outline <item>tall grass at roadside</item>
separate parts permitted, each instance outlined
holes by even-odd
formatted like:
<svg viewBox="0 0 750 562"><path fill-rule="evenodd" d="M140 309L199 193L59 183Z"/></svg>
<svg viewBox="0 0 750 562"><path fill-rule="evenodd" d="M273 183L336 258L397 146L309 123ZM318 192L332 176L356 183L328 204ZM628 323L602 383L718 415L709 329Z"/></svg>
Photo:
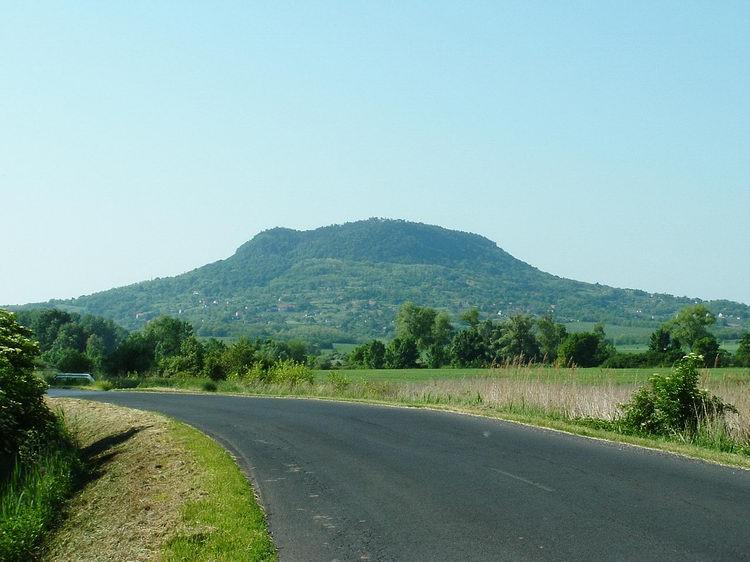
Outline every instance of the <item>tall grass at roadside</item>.
<svg viewBox="0 0 750 562"><path fill-rule="evenodd" d="M0 489L0 560L9 562L35 560L40 556L42 539L50 526L56 521L63 503L73 492L82 467L76 447L70 435L64 427L62 421L58 421L54 429L54 434L45 437L45 441L35 449L23 451Z"/></svg>

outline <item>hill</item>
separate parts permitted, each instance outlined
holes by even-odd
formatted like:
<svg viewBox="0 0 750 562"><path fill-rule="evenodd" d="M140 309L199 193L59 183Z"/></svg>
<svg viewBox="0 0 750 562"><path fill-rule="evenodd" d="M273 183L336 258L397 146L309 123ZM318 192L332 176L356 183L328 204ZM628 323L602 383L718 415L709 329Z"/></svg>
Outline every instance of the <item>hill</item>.
<svg viewBox="0 0 750 562"><path fill-rule="evenodd" d="M448 311L455 316L474 305L487 315L501 318L517 312L540 314L552 312L559 322L602 322L623 326L656 326L686 305L704 301L631 289L620 289L565 279L541 271L511 256L490 240L479 235L398 220L373 219L305 231L277 228L259 233L230 257L174 277L157 279L73 299L47 303L79 312L105 316L132 330L163 313L191 321L201 336L268 335L304 338L321 342L361 340L367 338L389 336L397 308L407 300ZM737 330L750 319L750 306L729 301L707 302L720 319L726 330Z"/></svg>

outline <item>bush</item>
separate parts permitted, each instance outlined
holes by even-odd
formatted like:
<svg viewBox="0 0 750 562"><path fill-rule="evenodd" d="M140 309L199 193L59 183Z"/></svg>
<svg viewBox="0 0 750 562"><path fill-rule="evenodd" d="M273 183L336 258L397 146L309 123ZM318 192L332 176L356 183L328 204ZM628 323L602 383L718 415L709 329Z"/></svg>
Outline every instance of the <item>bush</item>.
<svg viewBox="0 0 750 562"><path fill-rule="evenodd" d="M351 385L351 380L342 374L331 371L326 378L326 382L333 387L335 391L340 392L345 390Z"/></svg>
<svg viewBox="0 0 750 562"><path fill-rule="evenodd" d="M100 380L95 383L95 386L99 389L103 391L109 391L113 389L114 385L111 381L107 380Z"/></svg>
<svg viewBox="0 0 750 562"><path fill-rule="evenodd" d="M264 382L283 384L289 384L291 387L304 382L313 383L314 379L311 369L307 366L290 359L279 362L273 365L266 373Z"/></svg>
<svg viewBox="0 0 750 562"><path fill-rule="evenodd" d="M203 391L210 392L216 392L217 390L217 386L215 382L213 381L204 381L201 387Z"/></svg>
<svg viewBox="0 0 750 562"><path fill-rule="evenodd" d="M26 440L35 435L44 435L53 425L55 418L44 402L45 383L33 375L33 363L39 352L38 345L32 340L30 331L18 324L12 314L0 309L0 479L11 470L20 449Z"/></svg>
<svg viewBox="0 0 750 562"><path fill-rule="evenodd" d="M719 397L709 394L708 390L698 388L699 368L704 364L704 358L692 352L679 361L671 374L667 375L655 374L650 378L649 383L637 392L628 403L623 406L623 415L620 421L626 428L634 431L660 435L671 435L684 432L691 436L695 434L701 422L715 423L722 422L726 413L738 411L731 405L723 402Z"/></svg>

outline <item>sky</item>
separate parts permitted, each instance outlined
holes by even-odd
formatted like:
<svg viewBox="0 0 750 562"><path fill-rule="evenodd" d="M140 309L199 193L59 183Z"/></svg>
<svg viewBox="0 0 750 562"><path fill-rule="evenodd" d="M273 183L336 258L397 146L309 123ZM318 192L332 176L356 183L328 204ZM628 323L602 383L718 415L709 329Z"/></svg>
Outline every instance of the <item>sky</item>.
<svg viewBox="0 0 750 562"><path fill-rule="evenodd" d="M129 2L0 2L0 304L15 304L73 297L148 279L174 275L226 257L260 231L277 226L305 229L373 217L401 218L482 234L521 260L557 275L591 282L709 299L724 298L750 303L750 11L749 2L530 2L358 2L177 2L141 0Z"/></svg>

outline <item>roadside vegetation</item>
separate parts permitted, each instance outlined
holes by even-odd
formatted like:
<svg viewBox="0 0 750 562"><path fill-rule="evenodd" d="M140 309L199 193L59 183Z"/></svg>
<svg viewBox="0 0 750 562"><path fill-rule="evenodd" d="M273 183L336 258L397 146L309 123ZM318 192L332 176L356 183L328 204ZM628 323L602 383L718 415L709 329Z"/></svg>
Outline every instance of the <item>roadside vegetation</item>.
<svg viewBox="0 0 750 562"><path fill-rule="evenodd" d="M326 397L455 408L543 423L550 420L578 428L646 438L651 435L677 443L690 443L719 452L747 454L750 412L747 402L750 355L750 333L743 333L734 354L722 348L712 330L718 319L703 304L691 305L651 333L648 350L638 353L618 353L601 324L573 333L549 315L538 318L521 314L499 321L481 317L477 308L466 311L457 322L438 310L406 302L395 317L395 337L389 341L376 340L326 353L304 342L240 338L234 341L197 338L190 323L170 317L155 318L141 331L124 334L110 327L69 314L68 322L57 312L34 311L29 323L43 335L42 357L51 368L55 356L67 357L60 339L69 340L70 324L97 326L102 340L105 326L111 335L104 345L78 351L79 357L88 358L100 389L166 388L201 391ZM624 406L647 384L656 370L672 379L687 355L702 378L701 387L710 389L728 408L715 408L695 426L673 427L667 432L655 432L652 425L633 426ZM94 338L84 330L78 342ZM96 356L90 349L112 349ZM710 409L714 402L704 401L700 407Z"/></svg>
<svg viewBox="0 0 750 562"><path fill-rule="evenodd" d="M156 414L94 402L57 398L51 400L53 407L63 412L80 445L88 470L79 492L68 504L65 516L45 541L45 559L58 561L183 560L269 561L277 559L263 513L255 500L250 485L234 461L223 448L195 429Z"/></svg>
<svg viewBox="0 0 750 562"><path fill-rule="evenodd" d="M33 375L34 360L39 352L37 344L31 339L31 332L19 325L11 313L0 310L0 453L0 561L23 561L35 559L39 554L41 540L45 533L56 521L62 504L73 492L81 467L78 451L59 417L55 416L44 401L45 385Z"/></svg>

